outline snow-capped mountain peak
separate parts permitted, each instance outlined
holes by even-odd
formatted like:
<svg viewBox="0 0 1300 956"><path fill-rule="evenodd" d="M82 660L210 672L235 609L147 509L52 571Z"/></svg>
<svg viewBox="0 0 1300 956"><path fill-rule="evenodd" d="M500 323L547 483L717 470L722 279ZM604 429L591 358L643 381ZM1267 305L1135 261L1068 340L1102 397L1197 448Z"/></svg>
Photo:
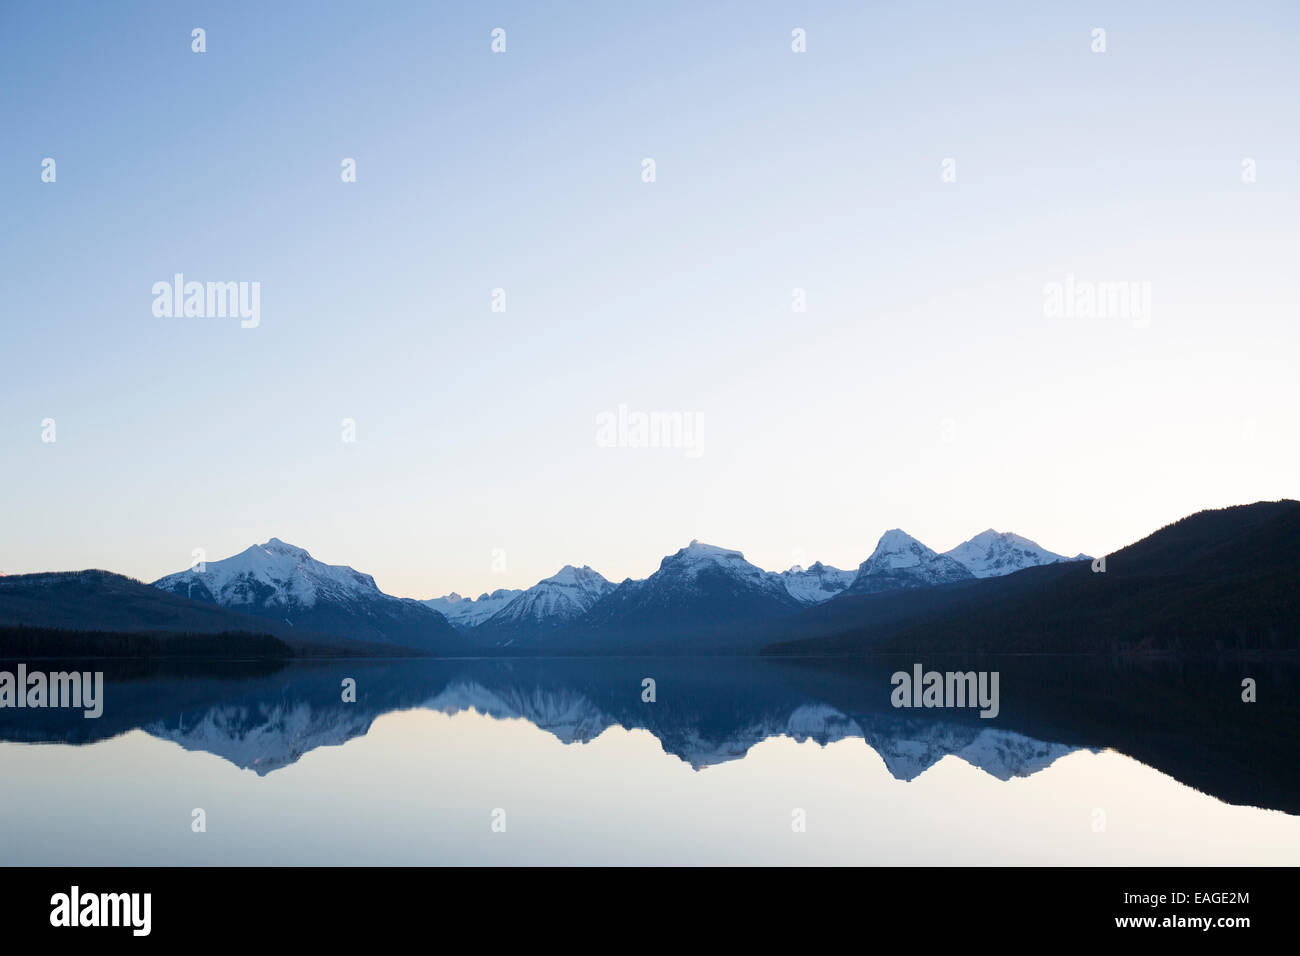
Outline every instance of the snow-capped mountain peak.
<svg viewBox="0 0 1300 956"><path fill-rule="evenodd" d="M639 633L674 634L681 640L694 629L736 628L749 622L766 621L797 609L800 604L787 590L780 576L770 573L748 562L741 552L695 541L662 559L658 570L644 580L626 580L596 605L584 620L593 628L634 630Z"/></svg>
<svg viewBox="0 0 1300 956"><path fill-rule="evenodd" d="M816 604L827 600L846 589L852 582L856 574L854 570L843 570L825 565L819 561L805 569L797 565L788 570L776 575L790 595L803 604Z"/></svg>
<svg viewBox="0 0 1300 956"><path fill-rule="evenodd" d="M858 572L848 590L860 593L871 593L907 587L942 585L973 578L973 573L952 557L938 554L918 540L899 529L891 529L882 536L870 557L859 566Z"/></svg>
<svg viewBox="0 0 1300 956"><path fill-rule="evenodd" d="M566 564L560 571L518 594L483 623L495 628L525 626L556 626L577 619L615 586L600 574L588 566L578 567Z"/></svg>
<svg viewBox="0 0 1300 956"><path fill-rule="evenodd" d="M297 633L390 643L426 650L460 648L460 640L443 615L415 601L394 597L381 592L373 578L350 567L329 565L315 559L304 549L274 538L230 557L198 564L191 569L160 578L153 586L196 601L210 603L292 627Z"/></svg>
<svg viewBox="0 0 1300 956"><path fill-rule="evenodd" d="M443 614L453 625L459 628L474 627L490 618L518 596L524 593L522 589L498 589L490 593L485 592L477 598L466 598L454 592L442 597L421 601L424 605Z"/></svg>
<svg viewBox="0 0 1300 956"><path fill-rule="evenodd" d="M272 537L266 543L259 546L255 545L254 548L259 548L267 553L290 556L297 558L310 558L310 554L304 549L287 543L276 537Z"/></svg>
<svg viewBox="0 0 1300 956"><path fill-rule="evenodd" d="M1074 560L1047 550L1031 540L1009 532L999 532L990 528L944 553L959 562L979 578L992 577L1012 573L1023 568Z"/></svg>
<svg viewBox="0 0 1300 956"><path fill-rule="evenodd" d="M575 586L580 587L597 582L604 582L608 583L604 577L585 564L581 569L567 563L560 571L538 584L549 583L562 586Z"/></svg>
<svg viewBox="0 0 1300 956"><path fill-rule="evenodd" d="M728 561L738 558L743 560L743 556L741 552L705 543L693 538L688 545L676 552L674 556L683 556L695 560Z"/></svg>
<svg viewBox="0 0 1300 956"><path fill-rule="evenodd" d="M704 543L694 538L688 546L662 559L659 572L674 577L693 578L708 569L719 569L731 575L755 582L765 579L768 573L745 560L742 552Z"/></svg>
<svg viewBox="0 0 1300 956"><path fill-rule="evenodd" d="M891 529L883 534L867 563L876 569L917 567L937 554L918 540L899 529Z"/></svg>
<svg viewBox="0 0 1300 956"><path fill-rule="evenodd" d="M204 597L222 606L237 608L242 605L299 607L310 608L322 599L343 600L381 595L373 578L349 567L328 565L315 559L305 550L274 537L263 544L255 545L229 558L206 562L188 570L167 576L154 583L160 588L187 595L197 591L206 591Z"/></svg>

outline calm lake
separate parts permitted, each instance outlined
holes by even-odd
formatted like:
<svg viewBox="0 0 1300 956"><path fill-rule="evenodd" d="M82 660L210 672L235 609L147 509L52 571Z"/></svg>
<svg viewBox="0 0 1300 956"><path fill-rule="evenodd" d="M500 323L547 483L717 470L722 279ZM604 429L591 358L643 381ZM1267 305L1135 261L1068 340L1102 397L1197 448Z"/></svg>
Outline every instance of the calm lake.
<svg viewBox="0 0 1300 956"><path fill-rule="evenodd" d="M271 864L1289 864L1300 863L1300 668L1293 662L1133 663L1074 658L925 661L925 668L998 671L1000 707L992 720L969 708L895 708L891 674L914 666L910 660L607 659L328 661L282 665L26 662L29 669L105 671L104 713L96 720L70 710L0 709L0 861L8 865ZM1257 702L1242 701L1244 678L1256 680ZM355 681L355 702L342 699L348 680Z"/></svg>

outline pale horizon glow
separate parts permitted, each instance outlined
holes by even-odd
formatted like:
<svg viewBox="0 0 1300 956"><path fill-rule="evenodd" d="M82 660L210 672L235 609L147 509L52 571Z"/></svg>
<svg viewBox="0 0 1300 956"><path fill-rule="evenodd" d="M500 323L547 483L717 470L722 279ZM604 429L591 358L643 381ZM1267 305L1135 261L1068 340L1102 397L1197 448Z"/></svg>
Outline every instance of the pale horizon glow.
<svg viewBox="0 0 1300 956"><path fill-rule="evenodd" d="M1202 509L1300 496L1296 355L1300 355L1300 128L1291 119L1300 89L1300 8L1283 2L1158 4L993 10L950 4L880 11L843 0L812 9L737 3L598 9L503 2L488 12L398 2L378 9L232 3L204 11L85 3L0 8L5 224L0 237L8 315L0 327L0 574L100 567L149 581L189 567L196 547L214 561L275 537L374 576L385 593L418 598L528 587L568 564L589 565L613 581L645 577L692 538L733 549L769 571L805 560L856 569L885 530L899 527L940 553L992 526L1062 554L1107 554ZM197 281L260 282L260 326L243 330L238 319L154 317L152 286L179 272ZM680 448L601 447L596 420L619 407L699 416L699 456ZM1072 281L1146 284L1149 317L1049 318L1046 289ZM490 53L490 31L508 30L508 52ZM207 29L207 53L190 52L192 27ZM790 52L792 28L807 30L807 53ZM357 159L357 183L340 182L342 159ZM1090 52L1091 30L1106 28L1108 51ZM57 182L41 182L42 158L57 159ZM641 182L642 158L655 158L657 181ZM792 289L806 289L807 312L792 312ZM507 311L491 311L495 288L507 290ZM43 420L57 422L57 442L42 442ZM356 421L356 442L341 441L342 420ZM956 182L941 181L944 159L956 159Z"/></svg>

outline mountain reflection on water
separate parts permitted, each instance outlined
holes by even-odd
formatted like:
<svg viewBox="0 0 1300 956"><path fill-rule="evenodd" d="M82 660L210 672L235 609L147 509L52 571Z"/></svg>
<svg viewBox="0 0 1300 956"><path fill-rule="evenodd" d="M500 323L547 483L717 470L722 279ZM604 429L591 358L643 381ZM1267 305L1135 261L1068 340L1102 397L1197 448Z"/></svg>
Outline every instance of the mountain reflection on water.
<svg viewBox="0 0 1300 956"><path fill-rule="evenodd" d="M649 731L669 753L698 770L743 758L760 741L781 736L824 745L846 739L863 739L898 780L912 780L950 754L1003 781L1036 774L1073 750L1116 750L1227 803L1300 813L1299 721L1295 703L1300 666L1293 663L1138 663L1066 658L1011 658L924 662L926 669L997 670L1001 674L1000 714L985 720L973 710L892 708L890 674L913 665L901 659L796 661L755 658L671 659L592 659L328 661L287 664L155 665L98 662L76 666L106 672L105 711L98 721L62 710L0 710L0 741L84 744L138 729L191 750L208 752L264 776L293 764L307 753L364 735L384 713L419 708L453 714L471 710L495 719L523 719L567 744L591 742L612 726ZM1258 703L1241 701L1241 680L1249 675L1258 682ZM342 686L347 677L356 681L356 702L344 702ZM643 701L644 678L655 681L655 701ZM54 661L29 666L61 671L74 665Z"/></svg>

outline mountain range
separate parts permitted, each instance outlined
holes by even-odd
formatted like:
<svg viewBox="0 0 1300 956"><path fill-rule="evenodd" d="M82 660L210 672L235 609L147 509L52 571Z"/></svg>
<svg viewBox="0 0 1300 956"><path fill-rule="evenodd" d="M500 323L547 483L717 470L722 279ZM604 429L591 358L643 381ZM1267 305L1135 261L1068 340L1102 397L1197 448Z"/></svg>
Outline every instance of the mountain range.
<svg viewBox="0 0 1300 956"><path fill-rule="evenodd" d="M1210 592L1229 602L1239 591L1268 601L1268 646L1287 646L1296 609L1284 578L1295 556L1284 539L1300 503L1284 500L1200 513L1109 556L1108 574L1096 574L1086 554L1068 558L1021 536L989 529L941 554L898 529L888 530L854 572L822 564L773 572L755 566L738 551L696 541L662 559L654 574L614 584L589 566L568 565L526 589L501 589L470 600L454 594L421 601L384 594L371 576L350 567L322 563L304 549L273 538L230 557L165 576L149 587L106 572L0 577L0 628L216 633L257 631L297 645L362 643L394 654L475 655L647 653L687 654L778 653L842 654L873 648L1072 648L1109 646L1103 636L1124 634L1124 646L1151 646L1133 631L1137 621L1151 628L1157 645L1171 638L1159 628L1173 611L1152 596L1176 597L1184 603ZM1237 647L1251 642L1241 627L1225 638L1226 621L1210 616L1218 629L1212 641ZM1179 632L1178 641L1202 646L1195 627Z"/></svg>
<svg viewBox="0 0 1300 956"><path fill-rule="evenodd" d="M649 578L613 583L589 566L568 565L526 589L499 589L472 599L453 594L419 601L384 594L370 575L348 566L323 563L303 548L274 537L227 558L201 563L153 582L153 588L174 598L153 609L142 584L101 571L98 577L14 576L0 595L0 626L91 631L187 632L194 634L258 631L302 648L354 641L402 653L450 654L578 652L594 653L635 648L683 653L757 650L756 635L773 622L846 595L936 586L1066 560L1020 536L985 532L946 555L939 555L898 529L887 532L855 572L820 563L772 573L747 562L741 552L695 541L666 558ZM64 594L54 603L50 581L61 580L62 593L79 588L76 601ZM99 582L102 592L87 591L87 582Z"/></svg>
<svg viewBox="0 0 1300 956"><path fill-rule="evenodd" d="M633 642L644 649L659 646L676 651L753 649L751 636L760 625L846 593L863 593L931 586L1065 560L1021 537L988 532L954 549L973 563L970 570L952 555L939 555L900 530L888 531L855 573L820 564L773 573L746 562L743 553L695 541L661 561L658 571L644 579L612 583L590 567L569 565L526 589L499 589L470 600L454 593L421 601L384 595L367 573L318 561L304 549L273 538L233 556L161 578L153 586L176 595L312 633L338 635L436 653L543 652L551 648L590 653Z"/></svg>

